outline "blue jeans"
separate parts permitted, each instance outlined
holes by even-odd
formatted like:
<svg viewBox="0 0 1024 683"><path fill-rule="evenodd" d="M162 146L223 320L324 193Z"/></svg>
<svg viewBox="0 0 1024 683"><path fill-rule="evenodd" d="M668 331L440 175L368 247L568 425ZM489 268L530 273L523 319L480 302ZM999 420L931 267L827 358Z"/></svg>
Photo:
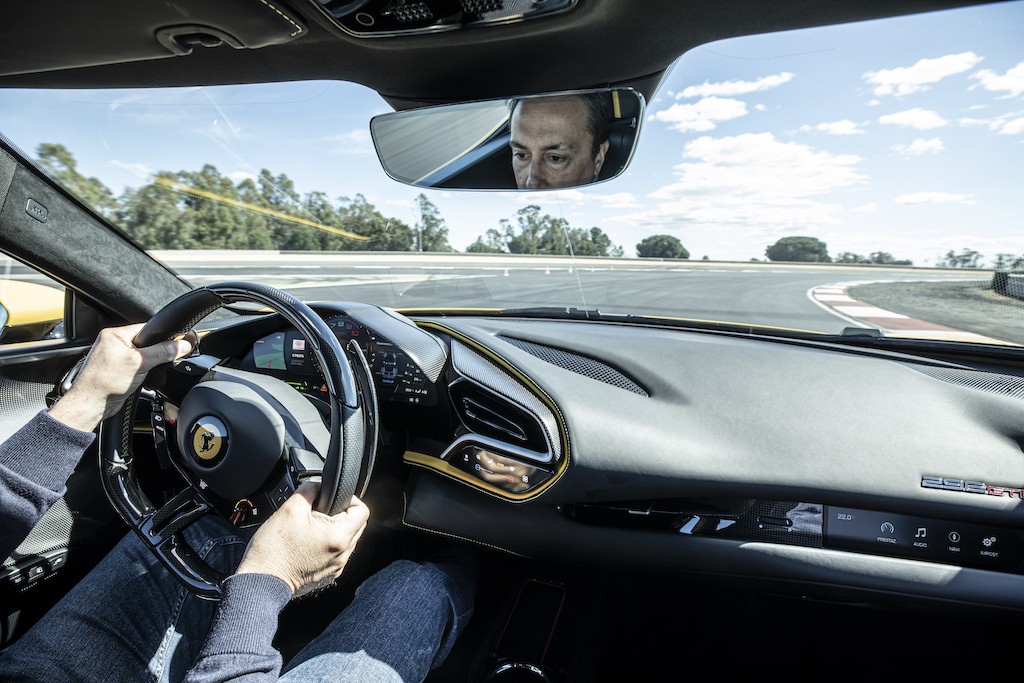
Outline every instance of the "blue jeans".
<svg viewBox="0 0 1024 683"><path fill-rule="evenodd" d="M202 647L217 604L194 597L174 579L134 533L129 533L88 575L0 657L0 680L7 681L149 681L165 683L182 679ZM441 665L472 613L474 574L456 563L418 563L399 559L368 579L356 590L355 599L323 631L285 664L279 681L422 681L433 667ZM188 542L213 566L229 574L241 559L247 541L220 519L207 517L185 531Z"/></svg>

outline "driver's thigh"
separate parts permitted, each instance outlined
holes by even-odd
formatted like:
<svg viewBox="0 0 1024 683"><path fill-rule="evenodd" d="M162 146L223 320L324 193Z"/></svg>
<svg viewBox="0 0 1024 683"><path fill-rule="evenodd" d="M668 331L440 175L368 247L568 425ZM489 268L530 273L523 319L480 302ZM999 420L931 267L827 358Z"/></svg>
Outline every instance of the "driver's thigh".
<svg viewBox="0 0 1024 683"><path fill-rule="evenodd" d="M134 533L127 534L85 578L0 657L0 681L176 681L182 679L201 648L217 603L196 598L177 582ZM184 531L187 540L213 567L230 574L242 557L246 541L224 521L209 515Z"/></svg>

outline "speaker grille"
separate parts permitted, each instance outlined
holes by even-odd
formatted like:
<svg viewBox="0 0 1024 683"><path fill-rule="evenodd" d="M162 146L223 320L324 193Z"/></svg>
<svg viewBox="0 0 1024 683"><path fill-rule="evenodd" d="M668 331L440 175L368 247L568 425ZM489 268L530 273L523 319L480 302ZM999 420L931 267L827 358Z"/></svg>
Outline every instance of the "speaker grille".
<svg viewBox="0 0 1024 683"><path fill-rule="evenodd" d="M549 363L570 371L637 394L646 397L650 394L639 385L619 371L604 363L585 356L555 348L505 336L499 336L500 339Z"/></svg>
<svg viewBox="0 0 1024 683"><path fill-rule="evenodd" d="M915 370L945 382L995 394L1005 395L1024 400L1024 377L981 371L925 366L927 367L914 367Z"/></svg>

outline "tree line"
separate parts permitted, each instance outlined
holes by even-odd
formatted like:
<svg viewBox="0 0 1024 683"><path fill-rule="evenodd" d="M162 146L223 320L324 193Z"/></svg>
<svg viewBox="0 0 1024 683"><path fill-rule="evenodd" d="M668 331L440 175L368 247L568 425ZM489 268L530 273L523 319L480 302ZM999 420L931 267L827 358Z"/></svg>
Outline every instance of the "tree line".
<svg viewBox="0 0 1024 683"><path fill-rule="evenodd" d="M387 216L360 194L333 198L318 190L300 195L291 179L263 168L255 178L247 177L236 182L208 163L197 171L158 171L143 186L127 189L118 197L97 178L82 175L71 152L61 144L43 143L37 149L37 158L43 167L74 194L116 224L144 249L200 249L453 252L446 223L437 207L422 193L415 198L415 224ZM482 252L600 256L623 256L623 249L598 227L574 228L565 219L543 214L537 205L520 208L514 218L501 220L498 228L491 228L467 249L471 252Z"/></svg>
<svg viewBox="0 0 1024 683"><path fill-rule="evenodd" d="M37 146L37 158L43 167L74 194L116 224L145 249L183 249L455 252L448 238L448 227L439 210L423 193L414 198L416 220L413 224L384 214L361 194L333 198L318 190L300 194L289 177L263 169L255 176L235 181L208 163L197 171L159 171L140 187L127 189L118 197L98 178L82 175L71 152L61 144L45 143ZM527 205L485 232L466 248L466 252L621 257L625 250L598 227L573 227L566 219L543 213L539 205ZM913 266L912 262L879 250L866 255L843 251L832 259L824 241L808 236L783 237L764 250L768 261L783 261ZM690 252L675 235L659 234L643 238L635 247L640 258L690 259ZM951 250L936 263L937 267L980 268L982 255L968 248L956 253ZM1024 269L1024 257L1001 252L993 262L997 270Z"/></svg>
<svg viewBox="0 0 1024 683"><path fill-rule="evenodd" d="M785 261L829 263L912 266L913 262L908 259L897 259L887 252L872 252L866 256L850 252L841 252L834 259L829 256L826 243L816 238L807 236L793 236L782 238L766 249L765 255L769 261ZM940 268L979 269L984 267L983 255L977 251L969 248L965 248L959 251L949 250L936 260L935 267ZM1024 255L1017 255L1010 253L997 253L991 263L992 270L1009 271L1024 270Z"/></svg>

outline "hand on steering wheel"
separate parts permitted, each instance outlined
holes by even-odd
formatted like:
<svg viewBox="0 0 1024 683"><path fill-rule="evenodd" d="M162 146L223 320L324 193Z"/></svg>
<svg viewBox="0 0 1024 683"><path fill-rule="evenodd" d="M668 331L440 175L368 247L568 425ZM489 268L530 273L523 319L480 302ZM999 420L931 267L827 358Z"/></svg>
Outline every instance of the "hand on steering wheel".
<svg viewBox="0 0 1024 683"><path fill-rule="evenodd" d="M201 597L218 599L223 575L208 565L184 542L181 532L206 514L221 514L239 526L257 526L288 499L301 480L317 476L322 482L313 509L331 516L349 507L352 497L365 490L377 448L377 404L369 368L357 344L351 342L345 349L323 320L305 304L280 290L254 283L230 282L201 287L176 299L159 311L135 337L136 346L143 347L191 332L193 326L216 309L238 302L254 302L270 308L299 330L306 339L323 372L330 408L330 426L326 428L319 412L289 384L269 376L221 366L219 359L197 354L150 372L149 386L158 394L154 405L178 409L173 425L158 409L153 416L154 440L189 485L160 508L152 504L138 481L132 446L137 396L129 397L122 409L102 422L99 443L102 480L109 499L124 519L177 578Z"/></svg>

